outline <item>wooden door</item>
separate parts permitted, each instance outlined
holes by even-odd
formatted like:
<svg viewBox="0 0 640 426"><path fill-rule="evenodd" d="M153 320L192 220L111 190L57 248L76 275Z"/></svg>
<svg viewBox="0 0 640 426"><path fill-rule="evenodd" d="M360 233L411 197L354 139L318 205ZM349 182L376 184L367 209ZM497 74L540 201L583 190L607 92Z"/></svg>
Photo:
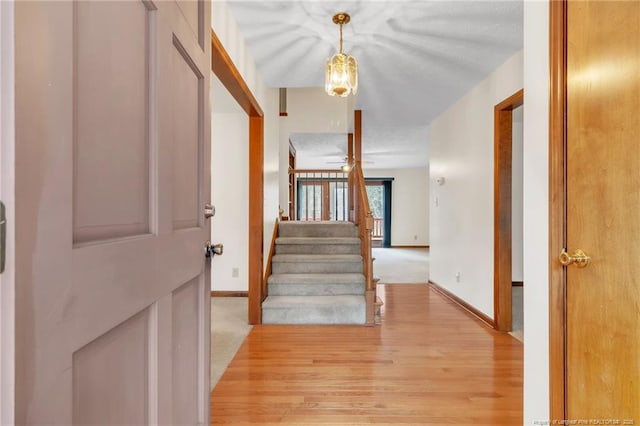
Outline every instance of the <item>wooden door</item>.
<svg viewBox="0 0 640 426"><path fill-rule="evenodd" d="M72 2L16 2L16 424L140 425L147 424L204 424L208 422L209 365L209 306L208 267L202 251L210 229L202 210L209 194L210 118L208 99L210 64L210 5L205 1L84 1Z"/></svg>
<svg viewBox="0 0 640 426"><path fill-rule="evenodd" d="M640 108L640 2L569 1L568 5L567 108L567 252L582 248L591 258L591 263L584 270L573 265L567 267L567 393L566 414L568 419L617 420L622 424L640 424Z"/></svg>

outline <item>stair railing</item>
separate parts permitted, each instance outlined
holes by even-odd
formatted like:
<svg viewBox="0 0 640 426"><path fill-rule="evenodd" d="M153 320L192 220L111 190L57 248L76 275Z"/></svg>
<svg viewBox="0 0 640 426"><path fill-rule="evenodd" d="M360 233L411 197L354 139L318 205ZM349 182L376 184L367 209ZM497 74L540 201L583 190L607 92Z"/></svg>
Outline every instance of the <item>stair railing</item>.
<svg viewBox="0 0 640 426"><path fill-rule="evenodd" d="M350 190L352 197L354 209L352 213L353 221L358 227L358 231L361 242L361 253L363 260L363 269L365 280L366 318L366 324L371 325L375 324L376 286L373 277L372 238L372 233L374 225L374 219L370 209L364 176L360 166L357 162L352 169L349 181L352 183Z"/></svg>

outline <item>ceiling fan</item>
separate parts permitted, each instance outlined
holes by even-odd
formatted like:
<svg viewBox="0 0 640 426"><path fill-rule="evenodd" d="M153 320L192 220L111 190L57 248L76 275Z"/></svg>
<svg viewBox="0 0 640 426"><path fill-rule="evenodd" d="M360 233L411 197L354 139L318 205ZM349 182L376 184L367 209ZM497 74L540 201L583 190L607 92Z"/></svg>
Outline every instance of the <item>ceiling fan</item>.
<svg viewBox="0 0 640 426"><path fill-rule="evenodd" d="M348 160L348 157L344 157L342 161L326 161L326 164L347 164ZM375 162L371 160L362 160L361 162L364 164L374 164Z"/></svg>

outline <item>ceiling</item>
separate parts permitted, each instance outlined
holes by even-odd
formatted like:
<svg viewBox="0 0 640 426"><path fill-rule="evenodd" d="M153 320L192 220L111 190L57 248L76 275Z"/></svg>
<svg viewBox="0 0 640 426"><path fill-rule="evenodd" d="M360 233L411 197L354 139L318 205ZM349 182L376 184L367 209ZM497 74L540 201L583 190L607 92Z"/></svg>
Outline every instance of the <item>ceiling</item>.
<svg viewBox="0 0 640 426"><path fill-rule="evenodd" d="M355 107L363 111L363 151L377 168L385 168L426 166L428 159L428 124L497 67L523 47L523 0L481 1L438 1L372 0L326 1L318 0L260 1L228 0L232 10L267 87L324 87L324 63L337 49L339 35L338 28L331 19L336 12L345 11L351 15L351 22L344 27L344 52L357 57L359 68L359 88ZM341 135L296 134L291 137L300 159L306 155L317 168L345 156L330 151L347 138Z"/></svg>

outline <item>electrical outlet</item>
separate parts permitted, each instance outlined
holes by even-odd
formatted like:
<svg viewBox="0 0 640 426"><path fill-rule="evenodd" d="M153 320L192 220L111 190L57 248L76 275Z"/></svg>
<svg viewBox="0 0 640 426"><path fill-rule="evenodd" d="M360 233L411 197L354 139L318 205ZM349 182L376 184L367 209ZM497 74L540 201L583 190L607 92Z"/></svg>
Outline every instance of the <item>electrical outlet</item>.
<svg viewBox="0 0 640 426"><path fill-rule="evenodd" d="M232 277L235 278L239 277L239 268L235 267L233 268L232 269Z"/></svg>
<svg viewBox="0 0 640 426"><path fill-rule="evenodd" d="M417 241L418 237L417 235L414 235L414 241Z"/></svg>
<svg viewBox="0 0 640 426"><path fill-rule="evenodd" d="M456 272L455 277L457 283L458 281L458 284L461 280L461 274L458 270L458 272Z"/></svg>

